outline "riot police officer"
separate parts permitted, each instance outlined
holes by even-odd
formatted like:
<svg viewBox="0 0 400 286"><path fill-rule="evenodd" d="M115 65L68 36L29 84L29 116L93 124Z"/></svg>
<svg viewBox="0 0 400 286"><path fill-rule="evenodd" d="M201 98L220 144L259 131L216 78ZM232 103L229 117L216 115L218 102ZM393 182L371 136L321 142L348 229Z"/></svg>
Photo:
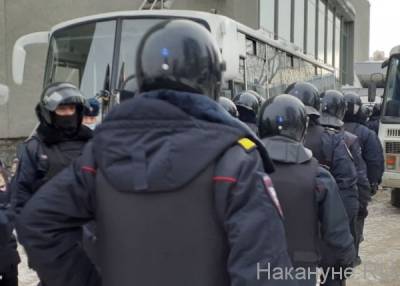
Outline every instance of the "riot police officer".
<svg viewBox="0 0 400 286"><path fill-rule="evenodd" d="M82 125L83 112L85 100L80 91L73 85L69 83L54 83L45 88L41 97L42 98L36 107L36 114L40 123L35 134L31 137L22 145L18 169L12 184L14 209L18 214L27 202L39 188L71 163L73 159L79 156L85 144L92 136L92 131L88 128Z"/></svg>
<svg viewBox="0 0 400 286"><path fill-rule="evenodd" d="M363 108L360 96L354 92L350 92L343 95L347 105L347 110L344 119L344 126L345 130L357 136L359 140L362 152L362 156L367 166L367 176L371 186L373 193L375 193L380 182L384 171L384 161L383 150L376 133L375 133L362 124L365 116L363 114Z"/></svg>
<svg viewBox="0 0 400 286"><path fill-rule="evenodd" d="M359 240L356 225L357 216L359 215L360 206L362 210L368 203L368 199L370 195L370 187L367 175L367 168L364 160L362 157L362 153L358 137L344 130L344 124L343 119L346 112L346 103L343 95L341 92L334 90L327 90L321 94L321 110L322 112L320 121L322 125L341 131L344 139L354 159L354 162L356 166L358 178L357 177L358 198L351 195L347 196L353 200L344 199L344 201L352 227L352 232L356 242Z"/></svg>
<svg viewBox="0 0 400 286"><path fill-rule="evenodd" d="M312 157L312 152L303 145L308 123L308 119L305 107L301 101L293 96L284 94L276 96L265 103L261 108L259 120L259 129L260 135L275 165L275 171L271 176L285 216L285 228L287 236L289 253L294 267L311 268L314 274L319 262L319 240L329 245L341 255L335 257L336 261L332 261L332 266L341 266L345 268L351 265L355 257L353 238L350 232L348 219L334 179L328 171L321 167L316 159ZM315 286L317 280L314 275L313 279L299 281L299 285Z"/></svg>
<svg viewBox="0 0 400 286"><path fill-rule="evenodd" d="M343 119L346 112L346 102L342 93L335 90L327 90L321 94L321 110L322 112L320 121L323 126L329 127L340 131L353 157L356 167L358 176L357 181L358 191L360 203L363 205L367 202L367 198L370 193L370 188L367 176L367 170L365 162L362 157L362 152L358 137L344 130L344 124ZM357 213L359 208L356 204L348 205L348 207Z"/></svg>
<svg viewBox="0 0 400 286"><path fill-rule="evenodd" d="M260 105L259 99L255 96L253 92L246 91L239 94L233 98L233 101L237 107L239 114L239 119L243 122L247 124L250 128L252 130L257 134L258 133L257 126L257 117Z"/></svg>
<svg viewBox="0 0 400 286"><path fill-rule="evenodd" d="M236 106L233 101L226 97L220 96L218 100L218 102L227 112L233 116L233 117L238 118L239 114Z"/></svg>
<svg viewBox="0 0 400 286"><path fill-rule="evenodd" d="M361 148L362 156L366 164L367 170L367 176L372 194L375 194L381 181L384 170L384 162L383 151L376 133L371 130L362 124L364 120L365 116L362 109L363 108L361 99L359 95L352 92L344 93L344 99L347 105L347 109L344 118L344 129L349 132L357 136L359 140ZM367 193L360 193L360 195L366 195L360 201L360 208L356 224L358 233L358 240L356 243L357 255L358 253L358 248L361 241L365 219L368 215L367 206L371 196ZM358 262L361 262L358 256Z"/></svg>
<svg viewBox="0 0 400 286"><path fill-rule="evenodd" d="M40 274L54 285L98 285L98 275L77 242L81 225L96 216L102 285L159 285L190 286L259 285L297 285L290 281L272 281L262 275L257 279L257 267L286 267L291 265L287 252L283 224L279 214L279 203L273 196L271 181L265 172L271 172L273 168L265 149L248 127L225 112L217 102L224 67L216 42L203 26L188 20L169 20L157 24L145 34L139 46L136 61L136 73L140 94L112 109L79 159L59 176L44 186L25 208L17 224L22 242Z"/></svg>
<svg viewBox="0 0 400 286"><path fill-rule="evenodd" d="M339 188L340 193L345 202L345 206L351 205L353 201L357 202L357 173L355 165L340 131L332 128L322 126L319 121L320 113L320 98L318 90L315 86L307 82L295 82L286 89L287 93L294 96L302 101L305 106L307 114L310 118L308 128L306 133L304 145L313 152L313 156L318 160L320 164L326 167L332 174Z"/></svg>

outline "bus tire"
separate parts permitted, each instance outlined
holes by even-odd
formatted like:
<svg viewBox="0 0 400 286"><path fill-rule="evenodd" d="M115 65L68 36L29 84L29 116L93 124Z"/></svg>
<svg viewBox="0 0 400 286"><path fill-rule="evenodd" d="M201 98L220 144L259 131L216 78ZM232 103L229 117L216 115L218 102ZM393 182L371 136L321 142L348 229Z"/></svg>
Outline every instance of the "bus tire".
<svg viewBox="0 0 400 286"><path fill-rule="evenodd" d="M393 188L391 192L391 204L396 207L399 208L400 208L400 188Z"/></svg>

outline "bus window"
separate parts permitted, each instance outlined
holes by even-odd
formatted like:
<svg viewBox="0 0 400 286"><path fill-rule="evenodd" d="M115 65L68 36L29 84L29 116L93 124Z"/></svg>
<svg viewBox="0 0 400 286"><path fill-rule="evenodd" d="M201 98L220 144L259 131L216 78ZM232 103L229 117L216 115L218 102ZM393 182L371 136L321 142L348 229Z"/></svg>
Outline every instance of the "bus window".
<svg viewBox="0 0 400 286"><path fill-rule="evenodd" d="M136 54L138 46L142 37L148 29L162 21L162 19L130 19L122 21L121 44L119 56L119 69L117 83L118 81L117 87L118 89L127 90L132 92L136 92L137 88L135 73Z"/></svg>
<svg viewBox="0 0 400 286"><path fill-rule="evenodd" d="M58 82L63 81L69 82L75 85L75 86L79 86L81 75L80 76L81 71L79 67L75 67L72 65L67 65L63 66L59 65L58 67L57 65L54 71L54 77L53 75L54 82Z"/></svg>
<svg viewBox="0 0 400 286"><path fill-rule="evenodd" d="M45 84L63 81L70 82L79 87L84 95L88 97L94 97L104 86L105 75L112 65L116 24L115 20L102 22L87 23L62 29L54 33L50 43L48 65Z"/></svg>
<svg viewBox="0 0 400 286"><path fill-rule="evenodd" d="M384 117L393 117L390 119L400 118L400 60L397 58L392 58L389 69L387 78L387 82L385 90L385 98L384 113L383 111Z"/></svg>

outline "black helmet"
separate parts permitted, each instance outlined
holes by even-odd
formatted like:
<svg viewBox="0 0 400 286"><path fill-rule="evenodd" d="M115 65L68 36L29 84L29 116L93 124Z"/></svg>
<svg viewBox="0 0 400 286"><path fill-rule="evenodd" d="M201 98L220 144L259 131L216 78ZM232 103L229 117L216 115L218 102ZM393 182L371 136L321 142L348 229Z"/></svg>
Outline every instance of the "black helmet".
<svg viewBox="0 0 400 286"><path fill-rule="evenodd" d="M344 121L347 122L357 122L358 120L359 113L361 109L362 103L360 96L354 92L348 92L344 94L344 99L346 103L347 109L344 117Z"/></svg>
<svg viewBox="0 0 400 286"><path fill-rule="evenodd" d="M41 99L36 108L36 113L40 122L43 122L49 125L53 125L54 111L61 105L66 105L71 104L76 105L77 109L77 114L81 121L83 116L83 111L85 104L85 98L77 87L72 84L64 82L58 82L49 85L45 88L41 95Z"/></svg>
<svg viewBox="0 0 400 286"><path fill-rule="evenodd" d="M309 116L315 116L320 117L320 98L318 89L312 84L307 82L296 82L289 85L285 91L286 94L292 95L302 101L305 106L306 111Z"/></svg>
<svg viewBox="0 0 400 286"><path fill-rule="evenodd" d="M381 114L381 103L375 103L373 108L371 117L379 117Z"/></svg>
<svg viewBox="0 0 400 286"><path fill-rule="evenodd" d="M298 99L290 95L283 94L274 97L264 103L261 109L259 119L259 133L262 138L277 135L284 136L299 142L303 141L308 124L308 117L303 103Z"/></svg>
<svg viewBox="0 0 400 286"><path fill-rule="evenodd" d="M246 91L236 96L235 96L233 100L233 101L237 107L239 114L239 119L243 122L248 123L252 123L256 124L256 120L259 109L260 104L259 101L255 95L251 92Z"/></svg>
<svg viewBox="0 0 400 286"><path fill-rule="evenodd" d="M360 123L361 124L365 124L368 120L371 115L371 111L368 106L364 105L362 105L356 116L356 122Z"/></svg>
<svg viewBox="0 0 400 286"><path fill-rule="evenodd" d="M346 110L346 103L344 97L342 93L336 90L327 90L321 94L321 116L320 121L321 125L329 126L334 127L343 127L343 120Z"/></svg>
<svg viewBox="0 0 400 286"><path fill-rule="evenodd" d="M257 116L259 110L260 102L258 98L254 95L252 91L245 91L233 97L233 101L238 108L241 107L254 112Z"/></svg>
<svg viewBox="0 0 400 286"><path fill-rule="evenodd" d="M236 106L233 102L233 101L225 97L221 96L218 100L219 104L230 114L234 117L236 117L237 118L239 114Z"/></svg>
<svg viewBox="0 0 400 286"><path fill-rule="evenodd" d="M249 90L245 91L247 92L254 95L257 99L259 103L259 108L265 101L265 99L257 92L253 90Z"/></svg>
<svg viewBox="0 0 400 286"><path fill-rule="evenodd" d="M96 117L99 115L100 111L100 102L94 97L93 97L87 100L86 99L86 103L84 107L84 116Z"/></svg>
<svg viewBox="0 0 400 286"><path fill-rule="evenodd" d="M144 36L139 46L136 58L136 71L138 87L140 92L162 89L167 89L197 93L206 95L215 100L218 98L221 86L222 76L225 66L221 59L220 52L216 42L208 30L199 24L189 20L169 20L160 23L151 28Z"/></svg>

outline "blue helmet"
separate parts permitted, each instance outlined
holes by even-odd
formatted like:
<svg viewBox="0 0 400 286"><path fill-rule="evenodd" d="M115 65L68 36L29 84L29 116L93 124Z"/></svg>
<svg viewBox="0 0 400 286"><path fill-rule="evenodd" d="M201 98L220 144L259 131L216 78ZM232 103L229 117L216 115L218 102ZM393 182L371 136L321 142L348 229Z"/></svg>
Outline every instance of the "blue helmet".
<svg viewBox="0 0 400 286"><path fill-rule="evenodd" d="M99 115L100 109L100 105L99 101L95 98L92 98L88 99L85 105L84 112L84 116L86 116L95 117Z"/></svg>

